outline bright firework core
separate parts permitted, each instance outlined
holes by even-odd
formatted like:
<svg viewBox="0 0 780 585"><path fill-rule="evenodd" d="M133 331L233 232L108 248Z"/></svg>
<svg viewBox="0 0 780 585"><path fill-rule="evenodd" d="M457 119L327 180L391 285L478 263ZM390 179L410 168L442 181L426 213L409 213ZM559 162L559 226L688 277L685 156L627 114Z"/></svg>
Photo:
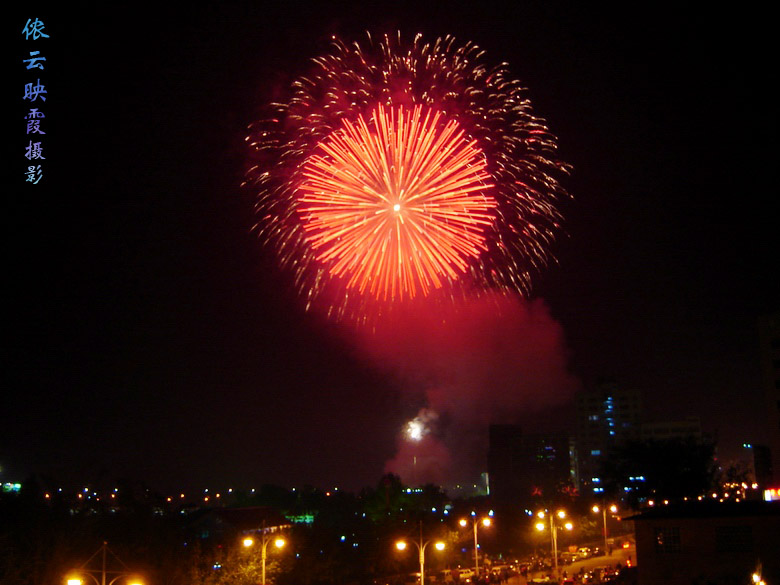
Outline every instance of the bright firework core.
<svg viewBox="0 0 780 585"><path fill-rule="evenodd" d="M407 423L406 433L408 438L415 441L420 441L426 433L425 425L419 420L415 419Z"/></svg>
<svg viewBox="0 0 780 585"><path fill-rule="evenodd" d="M419 442L427 435L433 431L433 427L438 419L438 415L434 410L427 408L422 408L415 418L407 422L404 428L404 435L409 441Z"/></svg>
<svg viewBox="0 0 780 585"><path fill-rule="evenodd" d="M381 300L413 298L456 280L467 270L468 262L486 250L484 229L493 223L496 202L489 193L492 187L483 154L454 119L446 120L442 113L419 105L412 108L400 106L386 108L379 104L367 119L360 115L355 122L345 120L340 128L323 141L304 163L301 182L297 188L298 212L303 219L306 241L314 250L317 261L328 267L331 274L344 279L347 287Z"/></svg>

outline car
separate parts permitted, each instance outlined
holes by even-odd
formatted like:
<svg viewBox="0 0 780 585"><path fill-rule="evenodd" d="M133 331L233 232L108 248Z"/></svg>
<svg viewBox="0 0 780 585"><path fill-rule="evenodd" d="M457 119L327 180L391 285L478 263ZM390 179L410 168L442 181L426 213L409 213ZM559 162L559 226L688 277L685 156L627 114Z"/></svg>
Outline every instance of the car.
<svg viewBox="0 0 780 585"><path fill-rule="evenodd" d="M490 575L504 580L516 574L514 568L508 564L502 563L492 565L490 569Z"/></svg>
<svg viewBox="0 0 780 585"><path fill-rule="evenodd" d="M559 558L559 564L563 564L567 565L575 562L580 559L580 555L575 552L567 552L562 552Z"/></svg>
<svg viewBox="0 0 780 585"><path fill-rule="evenodd" d="M577 554L579 558L585 559L590 557L591 555L591 549L588 547L581 547L577 550Z"/></svg>
<svg viewBox="0 0 780 585"><path fill-rule="evenodd" d="M601 583L616 576L617 572L612 566L598 566L590 569L584 574L582 582L586 584L591 583Z"/></svg>

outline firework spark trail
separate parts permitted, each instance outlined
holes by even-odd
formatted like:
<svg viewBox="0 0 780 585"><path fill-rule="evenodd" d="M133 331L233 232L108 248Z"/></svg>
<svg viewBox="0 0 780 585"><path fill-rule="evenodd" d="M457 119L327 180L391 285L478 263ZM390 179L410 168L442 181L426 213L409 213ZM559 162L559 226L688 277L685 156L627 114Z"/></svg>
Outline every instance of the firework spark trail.
<svg viewBox="0 0 780 585"><path fill-rule="evenodd" d="M471 42L458 46L450 36L425 44L420 35L406 45L399 35L361 44L334 40L330 53L314 59L314 72L293 82L289 101L274 105L274 115L252 125L247 139L253 164L244 183L257 194L257 233L278 252L282 265L293 270L299 290L310 305L324 306L332 315L348 316L386 310L396 303L442 292L450 298L476 289L530 291L532 275L549 263L549 248L561 226L556 202L567 195L558 180L569 168L556 157L557 143L542 119L536 117L520 83L511 77L505 63L491 69L482 64L483 52Z"/></svg>

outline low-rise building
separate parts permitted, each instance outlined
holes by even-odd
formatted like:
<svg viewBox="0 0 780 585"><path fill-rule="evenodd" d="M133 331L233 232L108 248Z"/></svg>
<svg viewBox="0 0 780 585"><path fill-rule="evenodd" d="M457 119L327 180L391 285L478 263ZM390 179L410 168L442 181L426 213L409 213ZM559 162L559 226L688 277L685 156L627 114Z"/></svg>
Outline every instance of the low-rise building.
<svg viewBox="0 0 780 585"><path fill-rule="evenodd" d="M752 574L759 568L766 583L780 583L780 502L746 501L742 503L707 501L650 508L629 519L635 521L638 585L690 585L694 584L723 585L734 583L750 583Z"/></svg>

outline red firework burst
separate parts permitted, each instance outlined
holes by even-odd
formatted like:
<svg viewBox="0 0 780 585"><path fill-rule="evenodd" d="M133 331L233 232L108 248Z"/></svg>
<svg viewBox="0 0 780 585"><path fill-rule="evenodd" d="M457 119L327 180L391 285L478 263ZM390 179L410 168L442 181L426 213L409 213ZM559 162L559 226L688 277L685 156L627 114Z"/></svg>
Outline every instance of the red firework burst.
<svg viewBox="0 0 780 585"><path fill-rule="evenodd" d="M419 35L406 44L399 35L347 44L335 39L331 51L315 59L311 73L292 82L287 100L272 105L267 117L252 124L247 139L252 160L245 184L257 194L257 235L277 252L281 265L290 270L307 307L319 306L332 316L366 322L418 298L455 299L466 293L490 290L530 292L533 276L550 260L549 248L561 227L557 199L569 197L557 178L568 173L568 165L557 158L557 140L535 114L520 82L511 77L505 63L491 68L482 63L483 52L473 43L458 44L449 36L425 44Z"/></svg>
<svg viewBox="0 0 780 585"><path fill-rule="evenodd" d="M380 105L371 114L368 122L361 114L355 122L345 121L305 162L302 169L303 178L297 189L298 211L303 221L306 242L314 249L317 261L325 265L331 274L344 280L347 287L383 300L411 298L431 291L459 278L467 270L467 260L486 250L484 229L494 221L495 200L488 193L491 187L484 157L474 141L466 139L464 131L454 119L445 122L441 113L418 105L411 109L400 106L387 109Z"/></svg>

